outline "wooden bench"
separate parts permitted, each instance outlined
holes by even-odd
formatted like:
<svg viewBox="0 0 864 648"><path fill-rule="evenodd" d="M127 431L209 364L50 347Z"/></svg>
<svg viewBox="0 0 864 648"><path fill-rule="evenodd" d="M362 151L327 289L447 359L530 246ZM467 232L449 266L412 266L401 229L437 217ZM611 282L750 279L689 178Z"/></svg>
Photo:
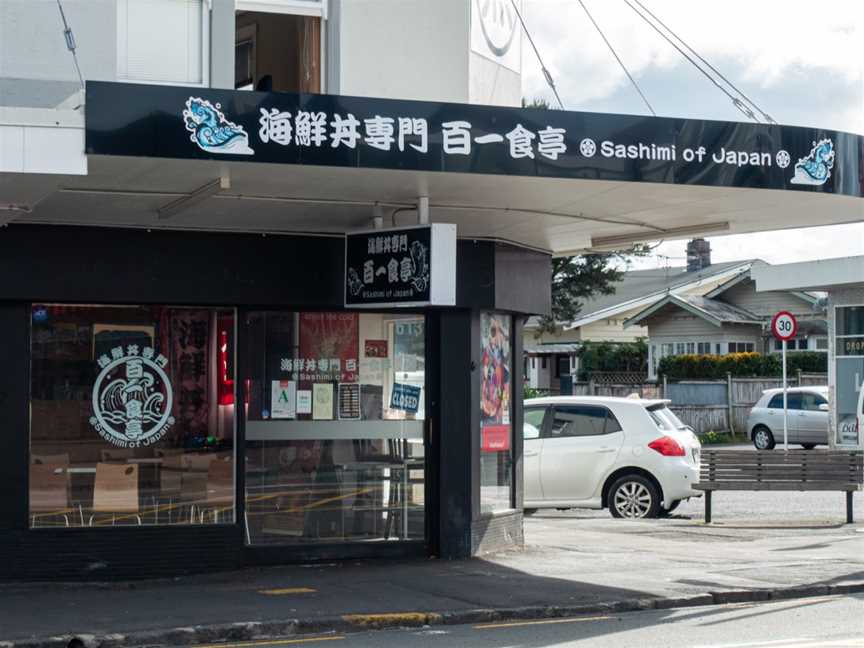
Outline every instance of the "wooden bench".
<svg viewBox="0 0 864 648"><path fill-rule="evenodd" d="M771 451L731 450L703 450L700 471L700 483L693 485L695 489L705 491L705 523L711 523L711 499L713 491L846 491L846 521L851 524L853 520L853 493L860 489L864 478L864 454L860 451L822 450L794 450L784 451L779 448Z"/></svg>

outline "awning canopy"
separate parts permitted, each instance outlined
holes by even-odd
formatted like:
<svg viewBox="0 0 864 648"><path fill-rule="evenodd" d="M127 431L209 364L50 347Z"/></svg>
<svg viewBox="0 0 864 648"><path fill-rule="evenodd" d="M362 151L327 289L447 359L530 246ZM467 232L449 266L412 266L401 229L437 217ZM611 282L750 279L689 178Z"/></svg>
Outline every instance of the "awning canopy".
<svg viewBox="0 0 864 648"><path fill-rule="evenodd" d="M316 95L299 95L88 82L86 106L87 176L15 174L0 179L0 203L30 206L15 213L16 222L242 231L269 233L305 232L337 235L369 225L374 212L384 215L385 225L414 223L418 196L428 196L432 221L457 223L459 237L499 239L558 254L625 247L635 241L855 222L864 219L864 137L824 130L765 125Z"/></svg>

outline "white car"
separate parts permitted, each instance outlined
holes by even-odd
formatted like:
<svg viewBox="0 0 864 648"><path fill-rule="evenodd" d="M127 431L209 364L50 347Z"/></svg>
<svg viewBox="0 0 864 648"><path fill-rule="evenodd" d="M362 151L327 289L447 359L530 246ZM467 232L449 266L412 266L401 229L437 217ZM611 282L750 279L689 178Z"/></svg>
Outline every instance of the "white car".
<svg viewBox="0 0 864 648"><path fill-rule="evenodd" d="M787 443L799 445L806 449L811 449L818 445L828 445L829 413L829 390L827 386L806 386L787 389ZM784 417L783 402L783 389L766 389L748 416L747 426L751 439L758 450L770 450L784 441L783 424Z"/></svg>
<svg viewBox="0 0 864 648"><path fill-rule="evenodd" d="M524 405L524 510L529 514L541 508L608 508L614 517L639 518L660 516L671 511L683 500L701 495L691 487L698 482L701 446L697 437L668 407L670 401L628 398L562 396L525 400Z"/></svg>

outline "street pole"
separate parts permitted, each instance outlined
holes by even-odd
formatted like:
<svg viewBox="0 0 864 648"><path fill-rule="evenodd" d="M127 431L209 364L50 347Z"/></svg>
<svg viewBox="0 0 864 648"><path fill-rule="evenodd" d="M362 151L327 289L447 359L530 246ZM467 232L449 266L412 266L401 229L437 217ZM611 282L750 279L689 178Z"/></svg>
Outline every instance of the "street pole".
<svg viewBox="0 0 864 648"><path fill-rule="evenodd" d="M782 341L782 369L783 391L783 427L784 451L788 451L788 413L787 390L787 342L784 338Z"/></svg>

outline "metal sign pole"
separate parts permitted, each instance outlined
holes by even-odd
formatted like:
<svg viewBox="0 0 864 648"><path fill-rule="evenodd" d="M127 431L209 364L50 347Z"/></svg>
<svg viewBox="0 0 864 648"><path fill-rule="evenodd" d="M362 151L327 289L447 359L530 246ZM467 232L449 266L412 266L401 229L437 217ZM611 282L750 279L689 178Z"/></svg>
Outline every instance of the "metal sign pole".
<svg viewBox="0 0 864 648"><path fill-rule="evenodd" d="M783 391L783 429L784 451L788 451L788 413L787 390L787 342L784 338L782 341L782 369Z"/></svg>

